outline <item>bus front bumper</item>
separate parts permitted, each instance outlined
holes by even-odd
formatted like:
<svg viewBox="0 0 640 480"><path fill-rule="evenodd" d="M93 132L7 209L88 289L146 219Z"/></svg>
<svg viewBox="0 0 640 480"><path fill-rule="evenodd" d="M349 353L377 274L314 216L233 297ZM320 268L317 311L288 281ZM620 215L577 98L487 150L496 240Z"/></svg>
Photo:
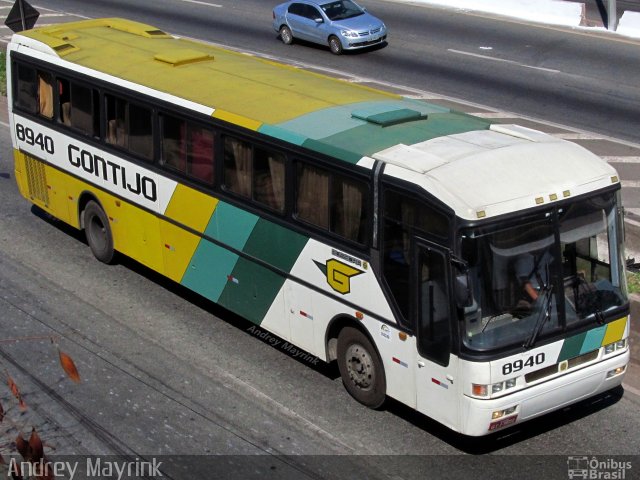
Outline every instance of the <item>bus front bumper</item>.
<svg viewBox="0 0 640 480"><path fill-rule="evenodd" d="M482 436L540 416L621 385L630 359L629 348L621 354L581 369L500 398L484 400L463 396L460 433L471 436ZM515 411L501 418L493 418L494 412L510 409L514 407ZM624 372L608 377L608 372L613 372L618 368L624 368Z"/></svg>

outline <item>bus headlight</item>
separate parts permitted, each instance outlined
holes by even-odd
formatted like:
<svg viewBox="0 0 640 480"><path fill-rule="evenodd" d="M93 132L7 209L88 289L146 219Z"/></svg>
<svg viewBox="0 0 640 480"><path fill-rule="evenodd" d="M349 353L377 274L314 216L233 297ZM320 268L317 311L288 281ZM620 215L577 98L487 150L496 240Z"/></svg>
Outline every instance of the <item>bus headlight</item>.
<svg viewBox="0 0 640 480"><path fill-rule="evenodd" d="M499 382L492 384L472 384L472 395L478 397L484 398L488 398L500 393L509 389L515 388L517 384L517 378L513 378L507 380L503 382Z"/></svg>
<svg viewBox="0 0 640 480"><path fill-rule="evenodd" d="M608 344L604 346L604 355L608 355L618 350L626 348L627 343L627 339L623 339L618 341Z"/></svg>

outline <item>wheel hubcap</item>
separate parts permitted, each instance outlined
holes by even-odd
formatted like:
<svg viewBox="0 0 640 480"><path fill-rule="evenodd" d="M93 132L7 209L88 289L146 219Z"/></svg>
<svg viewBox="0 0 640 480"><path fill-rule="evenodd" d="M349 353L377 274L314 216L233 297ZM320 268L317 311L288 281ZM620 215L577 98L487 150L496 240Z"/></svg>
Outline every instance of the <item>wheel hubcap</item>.
<svg viewBox="0 0 640 480"><path fill-rule="evenodd" d="M361 389L367 389L371 387L374 381L374 369L372 359L367 350L359 344L354 344L349 346L346 352L346 363L349 376L354 384Z"/></svg>

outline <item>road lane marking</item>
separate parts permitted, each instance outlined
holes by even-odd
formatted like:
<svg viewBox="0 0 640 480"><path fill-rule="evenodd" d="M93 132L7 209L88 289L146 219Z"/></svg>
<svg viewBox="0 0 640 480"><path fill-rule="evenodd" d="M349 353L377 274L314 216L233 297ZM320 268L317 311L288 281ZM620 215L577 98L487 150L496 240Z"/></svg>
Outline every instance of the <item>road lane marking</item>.
<svg viewBox="0 0 640 480"><path fill-rule="evenodd" d="M561 71L553 69L541 67L533 66L521 63L513 60L503 59L485 55L469 52L462 51L453 49L448 49L447 51L458 54L463 55L469 56L486 60L500 62L525 68L533 69L547 72L552 73L561 73Z"/></svg>
<svg viewBox="0 0 640 480"><path fill-rule="evenodd" d="M190 3L211 7L218 8L222 8L223 6L224 5L214 4L210 3L196 0L176 0L186 3Z"/></svg>
<svg viewBox="0 0 640 480"><path fill-rule="evenodd" d="M623 180L620 182L623 188L640 188L640 181L634 180Z"/></svg>
<svg viewBox="0 0 640 480"><path fill-rule="evenodd" d="M567 140L604 140L605 138L601 135L593 133L585 132L571 132L567 133L554 133L553 136L559 138Z"/></svg>
<svg viewBox="0 0 640 480"><path fill-rule="evenodd" d="M602 156L601 158L610 163L636 164L640 164L640 157L636 156Z"/></svg>

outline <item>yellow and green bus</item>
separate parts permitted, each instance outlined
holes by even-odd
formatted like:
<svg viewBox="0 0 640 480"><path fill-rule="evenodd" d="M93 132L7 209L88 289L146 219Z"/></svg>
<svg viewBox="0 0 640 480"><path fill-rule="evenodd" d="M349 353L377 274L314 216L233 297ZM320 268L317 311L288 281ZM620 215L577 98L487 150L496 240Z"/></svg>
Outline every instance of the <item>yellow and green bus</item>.
<svg viewBox="0 0 640 480"><path fill-rule="evenodd" d="M112 263L118 254L128 256L328 363L336 360L345 386L353 398L375 409L390 396L461 433L480 437L621 385L628 361L629 306L624 275L623 225L619 178L611 166L580 146L522 126L493 123L430 103L353 84L256 57L172 36L151 26L120 19L97 19L44 27L15 34L8 46L7 64L10 125L15 157L15 178L23 196L58 219L84 231L93 254L102 262Z"/></svg>

